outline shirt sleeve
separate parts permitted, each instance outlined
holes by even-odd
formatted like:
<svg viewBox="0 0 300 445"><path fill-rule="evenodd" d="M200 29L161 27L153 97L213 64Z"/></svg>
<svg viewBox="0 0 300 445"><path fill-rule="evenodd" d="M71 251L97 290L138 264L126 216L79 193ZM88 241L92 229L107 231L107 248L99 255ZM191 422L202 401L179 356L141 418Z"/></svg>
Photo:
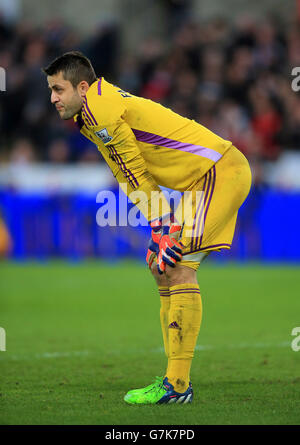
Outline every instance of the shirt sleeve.
<svg viewBox="0 0 300 445"><path fill-rule="evenodd" d="M164 194L148 170L145 160L141 154L134 135L131 129L121 116L114 122L109 123L104 127L94 130L96 136L98 132L100 141L98 147L99 151L103 154L104 160L108 158L115 164L114 167L110 161L108 163L118 181L126 184L127 195L149 221L156 219L170 213L170 206ZM115 174L117 167L120 174Z"/></svg>
<svg viewBox="0 0 300 445"><path fill-rule="evenodd" d="M136 205L149 222L170 213L170 207L168 202L162 191L148 170L146 163L141 153L132 130L126 121L127 106L125 101L129 98L124 97L115 87L103 81L101 91L92 88L84 99L83 112L88 122L99 150L108 164L119 183L126 185L127 195L132 202Z"/></svg>
<svg viewBox="0 0 300 445"><path fill-rule="evenodd" d="M156 182L153 177L149 172L145 161L136 142L135 136L127 123L120 117L114 124L110 125L106 128L108 134L112 139L104 145L103 149L107 150L110 159L118 166L120 174L116 176L119 182L123 179L123 187L126 180L127 195L149 221L156 219L170 213L170 206L161 189Z"/></svg>

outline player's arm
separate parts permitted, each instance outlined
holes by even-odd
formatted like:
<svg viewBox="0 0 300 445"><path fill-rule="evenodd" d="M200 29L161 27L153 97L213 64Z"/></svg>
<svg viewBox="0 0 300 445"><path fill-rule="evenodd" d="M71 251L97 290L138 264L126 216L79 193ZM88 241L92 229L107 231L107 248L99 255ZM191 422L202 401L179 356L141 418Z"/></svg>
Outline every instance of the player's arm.
<svg viewBox="0 0 300 445"><path fill-rule="evenodd" d="M129 197L132 201L140 210L149 222L166 214L170 214L170 207L160 188L148 170L144 159L141 154L134 135L130 127L125 120L128 101L131 97L128 93L122 94L122 91L107 82L103 81L101 91L93 89L88 93L84 101L84 112L88 117L88 119L93 125L92 131L97 142L96 143L105 160L109 159L108 163L114 174L120 183L119 173L116 176L116 169L123 175L122 182L127 184L130 193Z"/></svg>
<svg viewBox="0 0 300 445"><path fill-rule="evenodd" d="M114 95L110 99L102 96L100 100L97 96L93 103L92 114L96 116L94 120L96 124L93 129L94 133L99 139L99 149L105 159L109 159L108 165L114 172L117 165L118 171L116 177L121 184L120 175L121 173L128 188L127 194L131 200L139 209L150 223L150 225L157 224L161 227L157 253L158 263L158 270L161 274L165 269L165 264L175 267L176 261L181 261L182 245L177 242L181 227L174 223L173 217L170 206L159 186L148 170L144 159L136 142L136 139L130 127L123 117L126 113L126 107L123 100L116 99ZM111 160L112 160L116 166L112 167Z"/></svg>
<svg viewBox="0 0 300 445"><path fill-rule="evenodd" d="M124 111L119 103L110 106L102 97L100 103L94 101L94 106L90 115L97 117L93 119L95 123L92 130L95 136L91 138L91 133L87 131L81 118L76 116L75 121L80 130L83 135L97 145L97 147L116 178L121 185L123 190L140 210L149 222L164 215L170 215L170 208L161 190L147 169L145 161L141 154L134 135L131 129L121 116ZM156 203L160 204L160 208L157 209ZM124 190L124 184L126 184L126 190ZM101 125L97 124L101 121Z"/></svg>
<svg viewBox="0 0 300 445"><path fill-rule="evenodd" d="M142 212L147 218L152 228L152 232L146 259L150 268L155 255L157 256L158 272L163 273L167 264L174 268L176 263L182 259L182 246L178 241L182 227L174 220L169 204L166 200L160 188L148 170L145 162L136 143L135 137L131 129L125 121L121 118L116 125L110 128L106 128L105 132L107 140L111 138L105 147L108 151L111 158L115 161L123 175L129 186L131 191L143 192L136 194L137 200L131 198L133 193L129 196L133 202Z"/></svg>
<svg viewBox="0 0 300 445"><path fill-rule="evenodd" d="M170 206L160 188L148 170L144 159L141 154L134 135L128 124L120 117L112 124L106 126L104 130L106 135L106 143L101 144L100 151L111 159L118 168L122 175L128 186L128 191L131 192L129 197L133 202L142 212L149 222L170 213Z"/></svg>

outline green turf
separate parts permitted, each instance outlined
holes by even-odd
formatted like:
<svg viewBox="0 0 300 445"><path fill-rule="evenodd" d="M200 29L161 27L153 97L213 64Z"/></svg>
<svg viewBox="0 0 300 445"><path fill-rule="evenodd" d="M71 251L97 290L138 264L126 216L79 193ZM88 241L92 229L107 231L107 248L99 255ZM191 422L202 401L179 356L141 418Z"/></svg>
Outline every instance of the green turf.
<svg viewBox="0 0 300 445"><path fill-rule="evenodd" d="M112 425L147 424L182 425L205 424L300 424L300 353L291 349L291 330L300 324L300 276L298 267L219 265L207 262L198 273L203 300L203 319L191 375L195 394L194 403L183 406L129 406L122 399L128 389L148 385L156 375L164 374L166 362L163 351L159 320L159 300L152 277L143 265L131 262L115 264L89 262L75 265L58 262L39 264L28 263L24 265L2 262L0 266L0 324L7 332L7 352L0 352L0 424L103 424Z"/></svg>

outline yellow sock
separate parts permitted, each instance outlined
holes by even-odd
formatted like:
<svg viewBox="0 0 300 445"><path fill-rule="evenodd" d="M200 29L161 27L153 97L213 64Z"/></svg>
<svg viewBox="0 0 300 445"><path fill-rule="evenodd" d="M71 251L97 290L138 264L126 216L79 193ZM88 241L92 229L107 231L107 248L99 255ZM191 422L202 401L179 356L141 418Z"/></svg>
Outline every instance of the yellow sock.
<svg viewBox="0 0 300 445"><path fill-rule="evenodd" d="M174 390L181 393L185 391L188 387L190 379L190 369L202 318L202 304L200 292L198 284L186 283L169 287L170 295L169 324L168 330L169 342L169 351L168 368L166 374L170 383L174 386Z"/></svg>
<svg viewBox="0 0 300 445"><path fill-rule="evenodd" d="M168 316L170 305L170 297L169 288L166 286L159 286L160 302L161 306L160 307L160 320L163 337L164 348L167 359L168 357Z"/></svg>

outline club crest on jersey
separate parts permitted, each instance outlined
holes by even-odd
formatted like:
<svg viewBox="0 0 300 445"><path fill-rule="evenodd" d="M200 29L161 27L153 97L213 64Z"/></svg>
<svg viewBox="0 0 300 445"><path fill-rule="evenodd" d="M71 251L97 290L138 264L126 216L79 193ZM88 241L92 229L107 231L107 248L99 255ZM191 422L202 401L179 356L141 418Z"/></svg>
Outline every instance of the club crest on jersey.
<svg viewBox="0 0 300 445"><path fill-rule="evenodd" d="M96 136L101 139L101 141L105 144L109 142L113 139L113 137L109 135L107 130L108 129L104 128L100 130L95 132Z"/></svg>

